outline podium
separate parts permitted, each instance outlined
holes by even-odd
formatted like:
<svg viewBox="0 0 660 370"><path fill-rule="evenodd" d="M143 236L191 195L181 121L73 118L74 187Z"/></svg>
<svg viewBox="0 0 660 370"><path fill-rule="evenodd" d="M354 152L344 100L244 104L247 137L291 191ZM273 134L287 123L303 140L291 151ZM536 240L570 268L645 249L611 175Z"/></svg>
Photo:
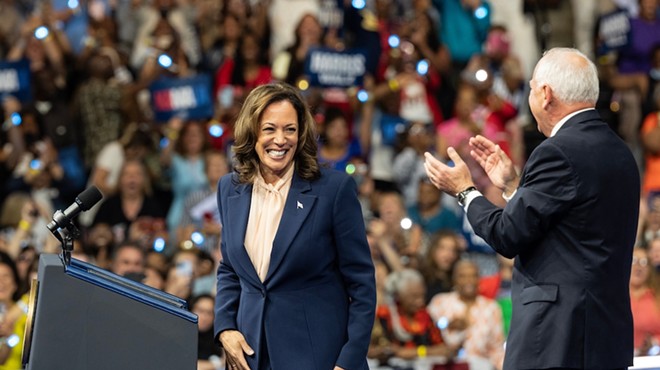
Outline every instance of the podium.
<svg viewBox="0 0 660 370"><path fill-rule="evenodd" d="M52 253L40 256L37 284L33 284L27 321L23 353L23 362L27 370L118 370L157 370L166 369L179 370L196 369L197 353L197 316L188 311L186 302L177 297L129 280L92 265L73 259L69 265L65 265L61 257Z"/></svg>

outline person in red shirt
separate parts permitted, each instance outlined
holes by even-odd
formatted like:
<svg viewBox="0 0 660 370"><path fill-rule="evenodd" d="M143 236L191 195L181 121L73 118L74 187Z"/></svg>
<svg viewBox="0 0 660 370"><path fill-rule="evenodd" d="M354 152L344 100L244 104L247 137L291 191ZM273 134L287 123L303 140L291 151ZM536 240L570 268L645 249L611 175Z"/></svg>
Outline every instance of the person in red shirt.
<svg viewBox="0 0 660 370"><path fill-rule="evenodd" d="M631 309L633 316L634 340L634 346L636 355L646 355L651 347L660 345L660 281L658 281L658 276L652 269L648 256L647 250L642 248L635 248L633 254L631 275L630 278L630 289Z"/></svg>
<svg viewBox="0 0 660 370"><path fill-rule="evenodd" d="M443 341L441 332L435 324L426 309L425 300L426 290L423 277L416 269L404 269L399 271L391 273L386 280L386 290L389 296L386 302L377 307L376 317L389 343L383 345L389 347L380 351L405 360L414 360L428 356L440 356L451 359L456 355L457 348L452 348L446 345Z"/></svg>
<svg viewBox="0 0 660 370"><path fill-rule="evenodd" d="M247 95L247 93L257 86L269 83L272 79L271 70L267 62L267 56L260 46L260 39L253 33L246 30L242 36L239 42L237 55L232 58L227 58L219 68L215 76L214 96L220 100L221 105L227 105L223 100L224 96L224 91L228 91L234 95L241 93Z"/></svg>

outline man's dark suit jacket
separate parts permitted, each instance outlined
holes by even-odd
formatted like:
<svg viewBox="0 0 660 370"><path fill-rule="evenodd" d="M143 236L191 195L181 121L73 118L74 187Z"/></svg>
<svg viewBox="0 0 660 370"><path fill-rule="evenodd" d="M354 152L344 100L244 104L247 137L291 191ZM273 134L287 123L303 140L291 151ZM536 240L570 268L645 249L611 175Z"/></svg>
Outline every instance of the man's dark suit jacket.
<svg viewBox="0 0 660 370"><path fill-rule="evenodd" d="M628 148L600 118L595 109L576 114L560 128L556 135L545 140L534 150L524 168L518 190L503 210L495 206L482 197L477 197L469 205L468 218L476 233L483 238L499 253L509 258L515 257L512 292L513 309L510 333L507 342L504 369L543 369L550 368L607 369L624 368L632 364L633 348L633 331L629 292L629 281L633 247L635 240L640 198L640 180L636 164Z"/></svg>
<svg viewBox="0 0 660 370"><path fill-rule="evenodd" d="M267 355L271 369L332 370L336 364L346 369L367 370L366 356L375 315L376 295L373 264L368 244L355 181L345 173L323 168L321 178L312 182L304 180L294 173L281 220L274 241L268 273L263 283L259 278L244 246L252 194L252 184L238 184L235 174L226 175L219 183L218 202L223 227L221 249L223 259L218 270L218 282L215 312L215 336L227 329L239 329L256 354L246 358L251 370L265 369L263 357Z"/></svg>

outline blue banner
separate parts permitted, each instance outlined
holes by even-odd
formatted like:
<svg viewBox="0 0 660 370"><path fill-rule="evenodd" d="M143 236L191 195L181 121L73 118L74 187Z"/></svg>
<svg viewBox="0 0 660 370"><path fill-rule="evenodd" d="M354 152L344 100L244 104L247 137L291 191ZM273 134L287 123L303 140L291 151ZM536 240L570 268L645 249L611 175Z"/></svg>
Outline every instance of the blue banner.
<svg viewBox="0 0 660 370"><path fill-rule="evenodd" d="M165 122L174 116L178 116L187 119L204 119L212 117L213 113L213 102L211 98L211 79L207 75L201 74L192 77L180 78L162 78L156 81L150 86L151 98L151 102L156 122Z"/></svg>
<svg viewBox="0 0 660 370"><path fill-rule="evenodd" d="M31 88L31 82L29 62L27 59L15 62L0 62L0 98L10 94L15 97L20 101L24 103L32 101Z"/></svg>
<svg viewBox="0 0 660 370"><path fill-rule="evenodd" d="M361 49L356 49L341 51L337 51L333 49L321 48L309 49L305 65L305 73L309 79L309 83L313 86L330 87L343 87L360 86L363 82L363 76L367 71L366 67L367 59L366 53Z"/></svg>

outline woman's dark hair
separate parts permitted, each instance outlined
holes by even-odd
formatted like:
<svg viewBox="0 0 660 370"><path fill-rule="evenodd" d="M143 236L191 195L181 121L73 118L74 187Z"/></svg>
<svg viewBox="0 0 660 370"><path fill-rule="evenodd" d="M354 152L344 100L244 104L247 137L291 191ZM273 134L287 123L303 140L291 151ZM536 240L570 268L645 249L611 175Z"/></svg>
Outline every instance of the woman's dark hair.
<svg viewBox="0 0 660 370"><path fill-rule="evenodd" d="M152 138L149 133L143 130L139 129L134 134L125 147L143 147L149 149L153 148L154 143Z"/></svg>
<svg viewBox="0 0 660 370"><path fill-rule="evenodd" d="M321 142L326 144L327 140L327 136L328 124L333 121L340 118L347 119L346 115L340 108L336 107L328 107L325 112L323 122L323 129L320 135Z"/></svg>
<svg viewBox="0 0 660 370"><path fill-rule="evenodd" d="M261 47L260 38L252 31L248 29L245 29L239 40L236 53L235 62L231 78L231 84L235 86L244 86L246 83L245 79L244 68L246 65L245 59L242 52L243 47L246 39L251 38L254 40L259 50L256 62L261 66L265 66L268 65L266 50Z"/></svg>
<svg viewBox="0 0 660 370"><path fill-rule="evenodd" d="M235 140L233 148L236 161L234 169L238 176L239 183L251 183L259 170L260 161L255 148L260 130L260 120L267 107L275 102L287 101L291 103L297 114L298 124L298 144L294 157L297 175L306 180L311 181L320 178L320 171L317 156L317 143L316 124L305 102L297 90L287 83L273 83L259 86L252 90L247 97L240 111L234 127L234 134Z"/></svg>
<svg viewBox="0 0 660 370"><path fill-rule="evenodd" d="M20 279L16 265L13 259L6 252L0 251L0 264L3 264L9 267L11 271L12 277L14 280L15 289L12 295L12 299L15 303L19 299L21 294L20 289Z"/></svg>
<svg viewBox="0 0 660 370"><path fill-rule="evenodd" d="M300 29L303 23L306 19L310 17L314 19L319 25L320 23L317 16L312 13L305 13L300 17L298 22L294 30L294 43L287 49L295 53L295 52L302 42L300 35ZM322 42L324 36L322 32L320 41Z"/></svg>
<svg viewBox="0 0 660 370"><path fill-rule="evenodd" d="M461 236L455 231L448 229L442 229L432 235L430 240L429 245L424 264L422 267L422 271L427 283L436 282L440 281L437 275L439 267L436 263L433 257L436 251L439 247L440 241L444 239L452 239L456 245L456 259L449 271L443 271L442 274L446 280L441 282L444 284L450 284L445 286L446 289L452 285L452 277L454 269L454 266L460 258L460 254Z"/></svg>
<svg viewBox="0 0 660 370"><path fill-rule="evenodd" d="M426 36L426 42L429 47L433 52L437 52L442 46L441 40L438 36L438 33L436 25L433 19L428 12L424 12L422 16L425 17L429 25L429 29Z"/></svg>
<svg viewBox="0 0 660 370"><path fill-rule="evenodd" d="M186 142L185 137L188 132L196 126L200 129L203 137L203 146L200 151L200 154L206 151L210 146L208 138L206 134L206 128L203 122L194 120L186 121L179 133L179 137L175 144L174 148L177 153L183 156L185 155L185 148Z"/></svg>

